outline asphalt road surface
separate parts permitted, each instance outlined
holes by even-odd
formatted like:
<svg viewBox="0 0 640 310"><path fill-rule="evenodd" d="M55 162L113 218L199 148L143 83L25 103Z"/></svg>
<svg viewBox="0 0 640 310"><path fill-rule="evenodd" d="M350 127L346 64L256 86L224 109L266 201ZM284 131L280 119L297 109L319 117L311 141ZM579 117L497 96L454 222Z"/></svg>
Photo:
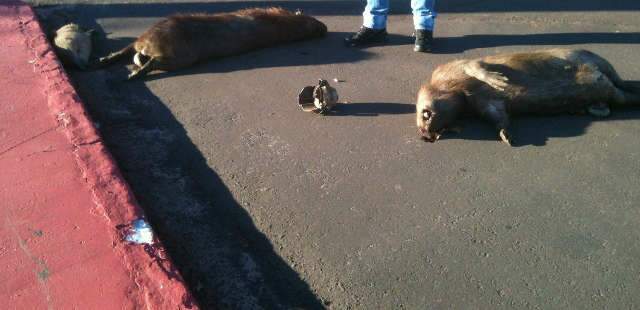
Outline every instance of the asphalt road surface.
<svg viewBox="0 0 640 310"><path fill-rule="evenodd" d="M329 25L327 38L266 49L215 61L173 73L155 72L142 81L122 82L128 72L123 64L92 72L71 72L77 86L150 220L203 307L250 309L260 308L409 309L632 309L640 303L640 109L615 110L610 118L599 120L584 115L520 118L513 120L514 148L499 143L492 127L477 120L467 120L463 132L430 145L418 139L413 106L418 87L438 64L459 58L561 46L591 49L610 60L625 80L639 80L640 4L635 0L504 1L440 0L435 52L429 55L412 52L412 24L408 1L396 1L389 23L390 40L384 45L361 49L344 48L341 39L361 26L361 1L207 2L136 3L123 4L86 2L61 8L82 24L98 30L96 57L126 45L158 19L175 12L196 11L215 12L275 4L291 9L300 8ZM315 84L318 78L345 80L334 84L345 104L327 117L301 112L295 102L301 87ZM50 17L55 8L42 7L40 11Z"/></svg>

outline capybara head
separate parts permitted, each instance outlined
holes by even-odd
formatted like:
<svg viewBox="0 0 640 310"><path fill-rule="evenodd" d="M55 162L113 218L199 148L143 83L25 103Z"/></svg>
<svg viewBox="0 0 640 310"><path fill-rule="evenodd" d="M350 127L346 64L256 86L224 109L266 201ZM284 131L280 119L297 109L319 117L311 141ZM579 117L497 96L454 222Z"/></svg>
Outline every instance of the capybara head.
<svg viewBox="0 0 640 310"><path fill-rule="evenodd" d="M69 64L73 64L82 69L86 68L88 64L91 51L91 34L92 30L86 31L81 30L77 24L67 24L56 31L54 42L59 56L64 63Z"/></svg>
<svg viewBox="0 0 640 310"><path fill-rule="evenodd" d="M282 8L276 7L267 9L270 13L284 17L286 16L292 28L300 30L307 36L316 37L324 36L327 32L327 28L326 25L313 17L305 14L302 9L298 9L293 12Z"/></svg>
<svg viewBox="0 0 640 310"><path fill-rule="evenodd" d="M460 94L453 92L440 92L424 85L419 91L416 106L416 121L419 133L425 141L434 142L439 139L442 133L450 126L454 123L462 110L464 103L464 97Z"/></svg>
<svg viewBox="0 0 640 310"><path fill-rule="evenodd" d="M270 7L268 8L254 8L237 11L235 14L241 16L250 16L259 20L266 21L281 28L279 35L283 37L289 37L286 41L303 39L308 38L324 36L327 32L327 27L323 23L312 17L304 14L302 10L298 10L294 12L278 7Z"/></svg>
<svg viewBox="0 0 640 310"><path fill-rule="evenodd" d="M305 30L313 36L319 37L324 36L327 32L327 28L325 24L314 18L310 16L304 14L302 10L298 9L294 14L302 23Z"/></svg>

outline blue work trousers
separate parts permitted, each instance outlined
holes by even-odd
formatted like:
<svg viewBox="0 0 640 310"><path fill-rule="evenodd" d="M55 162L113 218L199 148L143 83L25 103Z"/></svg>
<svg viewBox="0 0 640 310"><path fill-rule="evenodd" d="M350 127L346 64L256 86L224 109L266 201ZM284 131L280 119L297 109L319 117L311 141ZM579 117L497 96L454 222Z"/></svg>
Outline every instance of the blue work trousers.
<svg viewBox="0 0 640 310"><path fill-rule="evenodd" d="M389 10L389 0L367 0L367 4L363 13L363 26L374 29L381 29L386 28L387 17ZM411 0L411 6L413 14L414 27L418 30L429 30L433 31L435 22L436 13L434 9L435 0Z"/></svg>

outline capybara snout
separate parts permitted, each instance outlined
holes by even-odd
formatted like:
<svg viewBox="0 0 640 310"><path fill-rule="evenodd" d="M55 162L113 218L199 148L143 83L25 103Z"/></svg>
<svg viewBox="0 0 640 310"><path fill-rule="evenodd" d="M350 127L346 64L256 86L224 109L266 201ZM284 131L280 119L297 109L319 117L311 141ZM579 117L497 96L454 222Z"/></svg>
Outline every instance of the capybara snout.
<svg viewBox="0 0 640 310"><path fill-rule="evenodd" d="M418 98L416 104L416 122L419 133L424 141L433 142L439 139L443 132L452 125L463 110L464 98L453 92L440 92L434 88L426 85L419 90Z"/></svg>
<svg viewBox="0 0 640 310"><path fill-rule="evenodd" d="M320 37L324 36L327 32L328 31L327 26L323 23L314 18L308 17L307 16L306 26L309 32L314 34L316 37Z"/></svg>

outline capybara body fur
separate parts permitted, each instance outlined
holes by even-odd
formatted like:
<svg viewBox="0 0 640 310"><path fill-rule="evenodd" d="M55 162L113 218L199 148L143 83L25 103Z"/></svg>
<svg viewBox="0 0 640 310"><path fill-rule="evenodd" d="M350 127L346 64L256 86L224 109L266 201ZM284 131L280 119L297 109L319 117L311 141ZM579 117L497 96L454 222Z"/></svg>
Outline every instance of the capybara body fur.
<svg viewBox="0 0 640 310"><path fill-rule="evenodd" d="M53 40L56 51L59 57L64 64L68 66L75 66L81 69L85 69L88 65L92 47L92 40L91 36L92 30L87 31L83 30L76 24L71 23L63 26L55 32Z"/></svg>
<svg viewBox="0 0 640 310"><path fill-rule="evenodd" d="M300 12L292 12L278 7L245 9L229 13L207 14L178 14L170 16L152 26L133 43L121 50L100 59L101 64L108 64L123 57L132 56L137 68L130 74L129 78L134 78L145 74L155 69L169 71L184 68L199 62L215 58L239 54L252 50L280 44L323 36L327 31L327 27L321 22Z"/></svg>
<svg viewBox="0 0 640 310"><path fill-rule="evenodd" d="M452 127L459 116L463 114L477 115L494 124L502 141L512 144L508 129L512 115L525 114L546 114L585 111L596 116L607 116L609 112L609 105L640 105L640 90L621 79L609 62L594 53L584 50L562 49L550 49L531 52L496 55L478 59L454 61L437 67L434 71L430 81L422 85L419 91L416 106L416 120L419 132L425 141L435 142L443 132Z"/></svg>

